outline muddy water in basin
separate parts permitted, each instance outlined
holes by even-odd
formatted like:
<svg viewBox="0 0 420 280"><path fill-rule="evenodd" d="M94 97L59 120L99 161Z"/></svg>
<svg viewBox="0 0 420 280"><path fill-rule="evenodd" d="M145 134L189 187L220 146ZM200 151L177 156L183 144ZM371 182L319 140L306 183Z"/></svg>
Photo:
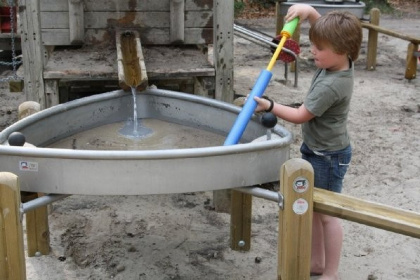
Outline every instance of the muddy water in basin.
<svg viewBox="0 0 420 280"><path fill-rule="evenodd" d="M109 124L76 134L51 144L49 147L56 148L61 148L83 150L149 150L172 149L195 148L218 146L223 144L225 137L211 132L190 127L153 119L139 119L139 125L143 129L150 131L142 137L131 137L121 134L121 130L126 126L127 128L127 123L122 122Z"/></svg>

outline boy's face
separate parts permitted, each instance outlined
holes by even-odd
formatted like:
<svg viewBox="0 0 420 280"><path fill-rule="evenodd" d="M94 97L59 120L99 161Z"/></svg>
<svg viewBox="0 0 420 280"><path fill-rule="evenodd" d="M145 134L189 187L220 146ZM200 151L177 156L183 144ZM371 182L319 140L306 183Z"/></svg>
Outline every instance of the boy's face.
<svg viewBox="0 0 420 280"><path fill-rule="evenodd" d="M318 68L326 69L330 71L337 71L344 70L348 69L348 60L346 54L337 54L332 48L332 47L326 44L316 45L318 44L311 44L311 52L314 58L315 63Z"/></svg>

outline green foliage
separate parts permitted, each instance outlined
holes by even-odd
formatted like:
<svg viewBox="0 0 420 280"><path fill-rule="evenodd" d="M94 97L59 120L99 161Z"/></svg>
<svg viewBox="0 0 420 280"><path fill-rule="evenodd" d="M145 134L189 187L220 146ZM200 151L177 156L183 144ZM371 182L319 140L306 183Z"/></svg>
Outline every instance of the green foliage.
<svg viewBox="0 0 420 280"><path fill-rule="evenodd" d="M393 12L393 8L392 7L389 3L388 0L362 0L365 4L366 5L365 12L368 13L373 8L377 8L383 13L391 13Z"/></svg>
<svg viewBox="0 0 420 280"><path fill-rule="evenodd" d="M245 7L245 3L243 1L239 0L235 0L234 3L234 17L236 17L243 12L243 11Z"/></svg>

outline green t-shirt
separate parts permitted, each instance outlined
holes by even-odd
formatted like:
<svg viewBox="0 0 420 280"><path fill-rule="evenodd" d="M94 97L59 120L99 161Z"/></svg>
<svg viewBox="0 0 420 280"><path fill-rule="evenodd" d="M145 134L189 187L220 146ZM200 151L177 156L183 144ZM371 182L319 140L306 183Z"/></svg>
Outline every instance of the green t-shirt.
<svg viewBox="0 0 420 280"><path fill-rule="evenodd" d="M308 93L304 102L306 109L312 113L315 117L302 125L303 142L313 151L335 151L343 149L350 145L350 141L347 129L347 120L353 88L354 81L353 70L353 63L351 63L350 69L344 71L332 72L322 69L318 69L314 76Z"/></svg>

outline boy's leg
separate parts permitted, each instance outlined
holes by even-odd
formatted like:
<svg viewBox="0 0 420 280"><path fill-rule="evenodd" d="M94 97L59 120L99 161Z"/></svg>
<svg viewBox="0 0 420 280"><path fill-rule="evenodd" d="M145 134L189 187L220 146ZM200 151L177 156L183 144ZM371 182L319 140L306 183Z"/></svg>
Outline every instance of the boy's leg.
<svg viewBox="0 0 420 280"><path fill-rule="evenodd" d="M338 279L338 270L340 261L342 245L343 241L343 230L341 222L339 218L329 216L327 215L319 214L321 217L324 233L325 257L325 266L324 270L323 275L320 279Z"/></svg>

